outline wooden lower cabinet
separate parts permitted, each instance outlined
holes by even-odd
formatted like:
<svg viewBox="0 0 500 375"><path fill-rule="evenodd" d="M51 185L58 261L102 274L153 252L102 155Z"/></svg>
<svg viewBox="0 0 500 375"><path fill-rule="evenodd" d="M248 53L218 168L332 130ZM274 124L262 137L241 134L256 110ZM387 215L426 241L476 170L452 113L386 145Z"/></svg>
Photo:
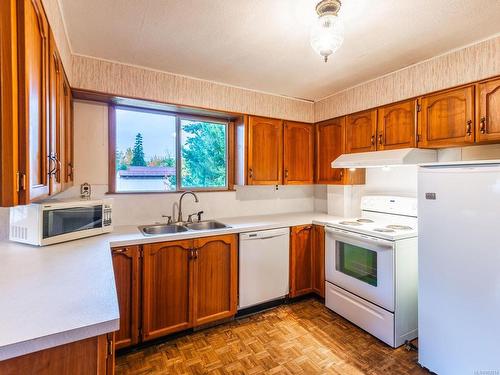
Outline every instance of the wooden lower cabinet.
<svg viewBox="0 0 500 375"><path fill-rule="evenodd" d="M238 269L237 248L237 235L224 235L220 236L202 238L194 240L194 248L195 252L193 282L193 298L192 305L193 325L198 326L222 319L230 317L236 314L237 306L237 273Z"/></svg>
<svg viewBox="0 0 500 375"><path fill-rule="evenodd" d="M43 375L110 375L114 374L114 360L113 333L90 338L62 345L2 361L0 361L0 374L5 375L32 374Z"/></svg>
<svg viewBox="0 0 500 375"><path fill-rule="evenodd" d="M142 320L142 340L145 341L187 329L192 327L192 320L191 301L193 294L193 240L184 240L144 245L143 261Z"/></svg>
<svg viewBox="0 0 500 375"><path fill-rule="evenodd" d="M184 330L234 316L237 309L237 281L238 259L237 235L224 235L199 238L192 240L171 241L144 245L142 249L138 246L125 247L112 249L113 262L120 312L120 330L116 332L116 348L119 349Z"/></svg>
<svg viewBox="0 0 500 375"><path fill-rule="evenodd" d="M140 294L140 250L139 246L124 247L112 249L112 256L120 315L120 327L115 336L115 348L119 349L137 344L139 340L139 316Z"/></svg>
<svg viewBox="0 0 500 375"><path fill-rule="evenodd" d="M324 227L317 225L304 225L291 227L290 250L290 296L292 298L311 293L315 293L321 297L324 297L325 268L324 243Z"/></svg>
<svg viewBox="0 0 500 375"><path fill-rule="evenodd" d="M312 225L305 225L301 226L296 226L291 228L290 247L290 297L296 297L302 295L307 294L312 292Z"/></svg>
<svg viewBox="0 0 500 375"><path fill-rule="evenodd" d="M312 234L312 288L314 292L324 299L325 296L325 233L324 226L318 225L313 225Z"/></svg>

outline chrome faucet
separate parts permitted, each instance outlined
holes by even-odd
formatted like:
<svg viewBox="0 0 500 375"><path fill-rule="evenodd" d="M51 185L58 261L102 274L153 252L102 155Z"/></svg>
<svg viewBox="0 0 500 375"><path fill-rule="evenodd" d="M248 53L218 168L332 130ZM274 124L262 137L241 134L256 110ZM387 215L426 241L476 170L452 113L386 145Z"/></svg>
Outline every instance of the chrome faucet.
<svg viewBox="0 0 500 375"><path fill-rule="evenodd" d="M191 194L194 198L196 203L200 202L199 201L197 196L194 192L190 191L185 191L185 192L181 194L179 201L178 214L177 223L181 223L183 222L182 205L182 201L184 196L188 194Z"/></svg>

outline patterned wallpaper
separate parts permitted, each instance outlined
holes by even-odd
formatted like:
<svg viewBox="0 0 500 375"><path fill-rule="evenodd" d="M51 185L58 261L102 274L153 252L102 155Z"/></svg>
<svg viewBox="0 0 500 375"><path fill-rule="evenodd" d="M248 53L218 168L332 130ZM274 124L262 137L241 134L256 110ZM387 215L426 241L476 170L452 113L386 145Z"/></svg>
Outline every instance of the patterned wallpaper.
<svg viewBox="0 0 500 375"><path fill-rule="evenodd" d="M297 121L314 122L314 104L308 101L268 94L197 79L172 74L78 55L73 55L73 74L72 87L103 92L112 94L158 101L173 104L194 106L203 108L264 116Z"/></svg>
<svg viewBox="0 0 500 375"><path fill-rule="evenodd" d="M500 35L496 37L453 52L430 59L338 93L315 103L315 122L344 115L436 91L498 75L500 75Z"/></svg>

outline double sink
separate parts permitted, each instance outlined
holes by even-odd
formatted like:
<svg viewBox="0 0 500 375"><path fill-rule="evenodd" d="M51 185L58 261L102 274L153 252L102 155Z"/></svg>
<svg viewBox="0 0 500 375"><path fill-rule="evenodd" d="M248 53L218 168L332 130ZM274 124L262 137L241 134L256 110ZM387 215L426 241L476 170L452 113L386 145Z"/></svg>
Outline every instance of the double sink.
<svg viewBox="0 0 500 375"><path fill-rule="evenodd" d="M226 228L230 227L218 221L212 220L207 220L198 222L177 224L159 224L140 226L138 227L142 234L146 236L154 235L169 234L180 233L190 231L210 230L214 230Z"/></svg>

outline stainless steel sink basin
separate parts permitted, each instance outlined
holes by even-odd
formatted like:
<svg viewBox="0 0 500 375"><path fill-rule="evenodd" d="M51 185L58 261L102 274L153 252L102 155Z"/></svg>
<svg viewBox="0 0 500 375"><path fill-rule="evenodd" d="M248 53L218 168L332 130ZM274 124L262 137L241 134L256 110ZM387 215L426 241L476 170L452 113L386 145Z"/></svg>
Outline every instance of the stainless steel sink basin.
<svg viewBox="0 0 500 375"><path fill-rule="evenodd" d="M230 227L220 222L212 220L206 220L208 221L204 221L193 223L189 223L184 225L191 230L212 230L226 228Z"/></svg>
<svg viewBox="0 0 500 375"><path fill-rule="evenodd" d="M184 232L188 231L189 230L185 227L180 225L166 224L156 224L158 225L153 225L139 226L139 230L145 235L151 235L168 234Z"/></svg>

